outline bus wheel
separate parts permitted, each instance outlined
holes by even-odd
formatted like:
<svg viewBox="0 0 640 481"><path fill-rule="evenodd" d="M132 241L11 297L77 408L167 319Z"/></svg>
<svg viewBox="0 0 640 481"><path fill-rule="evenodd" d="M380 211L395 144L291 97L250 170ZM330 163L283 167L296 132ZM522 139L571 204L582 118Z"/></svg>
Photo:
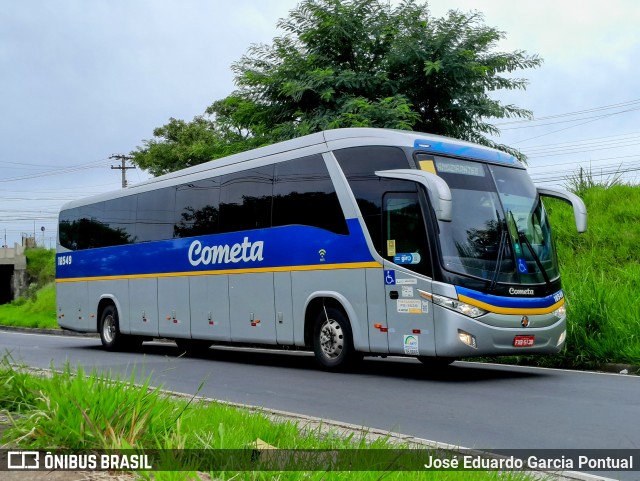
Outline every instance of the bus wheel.
<svg viewBox="0 0 640 481"><path fill-rule="evenodd" d="M443 368L448 366L453 363L457 359L449 357L443 357L421 356L417 356L417 358L421 363L430 368Z"/></svg>
<svg viewBox="0 0 640 481"><path fill-rule="evenodd" d="M103 310L100 323L100 336L103 347L110 351L120 350L125 346L124 337L119 330L118 310L112 305L108 305Z"/></svg>
<svg viewBox="0 0 640 481"><path fill-rule="evenodd" d="M316 361L324 368L330 370L339 370L347 367L356 359L356 354L353 347L351 331L348 319L341 310L331 307L326 307L321 310L317 317L314 330L313 340L313 344Z"/></svg>

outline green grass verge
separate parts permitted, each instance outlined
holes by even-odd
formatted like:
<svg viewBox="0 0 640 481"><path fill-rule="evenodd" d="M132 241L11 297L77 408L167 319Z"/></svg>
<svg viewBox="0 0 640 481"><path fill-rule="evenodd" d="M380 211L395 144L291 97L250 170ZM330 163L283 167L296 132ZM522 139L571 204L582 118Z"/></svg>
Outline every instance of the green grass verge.
<svg viewBox="0 0 640 481"><path fill-rule="evenodd" d="M35 328L58 328L56 317L56 308L55 287L54 283L50 283L34 293L33 297L25 298L19 298L8 304L0 305L0 324L4 325L13 326Z"/></svg>
<svg viewBox="0 0 640 481"><path fill-rule="evenodd" d="M148 380L136 386L134 373L128 380L112 382L107 376L93 372L88 377L81 368L75 373L67 366L63 372L53 373L52 377L37 377L12 367L6 357L0 364L0 410L10 414L13 426L3 432L2 444L27 449L71 449L94 450L115 448L126 449L245 449L259 438L280 449L372 449L372 455L391 448L399 449L385 440L367 442L354 436L345 437L318 429L302 430L294 422L276 422L261 414L216 403L170 398L157 389L150 388ZM268 471L228 471L209 473L215 479L338 479L365 479L482 480L530 480L524 473L469 471L355 472L297 471L280 472ZM149 479L160 480L193 478L194 472L163 471L138 474Z"/></svg>
<svg viewBox="0 0 640 481"><path fill-rule="evenodd" d="M55 250L51 249L37 248L25 250L25 255L27 259L27 270L29 277L35 281L36 285L43 286L55 280Z"/></svg>
<svg viewBox="0 0 640 481"><path fill-rule="evenodd" d="M614 186L607 189L595 187L581 193L588 208L589 222L588 230L585 234L577 235L569 230L572 225L572 213L564 209L552 208L551 218L561 227L556 229L563 284L567 296L568 314L568 347L562 358L565 365L578 365L609 362L640 364L640 304L638 295L640 284L640 188L628 186Z"/></svg>

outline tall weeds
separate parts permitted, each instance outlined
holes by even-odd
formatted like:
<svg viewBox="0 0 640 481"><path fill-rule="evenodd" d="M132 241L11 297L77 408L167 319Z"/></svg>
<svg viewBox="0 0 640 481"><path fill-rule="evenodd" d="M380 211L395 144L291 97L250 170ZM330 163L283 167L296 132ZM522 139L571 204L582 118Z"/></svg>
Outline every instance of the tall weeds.
<svg viewBox="0 0 640 481"><path fill-rule="evenodd" d="M568 314L568 338L566 351L554 361L564 366L590 366L602 363L630 363L640 365L640 237L640 188L626 185L614 185L606 188L601 186L588 188L580 193L588 208L588 231L581 235L576 235L571 208L563 203L545 200L553 226L558 250L563 286L567 298Z"/></svg>

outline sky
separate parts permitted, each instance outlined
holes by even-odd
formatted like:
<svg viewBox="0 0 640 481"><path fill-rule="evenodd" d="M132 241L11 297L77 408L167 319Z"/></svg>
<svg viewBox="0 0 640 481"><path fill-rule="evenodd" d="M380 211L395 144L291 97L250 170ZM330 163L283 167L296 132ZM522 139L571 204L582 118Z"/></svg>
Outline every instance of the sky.
<svg viewBox="0 0 640 481"><path fill-rule="evenodd" d="M19 243L23 235L35 236L40 246L55 247L57 214L66 201L121 188L121 171L110 168L120 164L109 156L130 153L171 117L188 120L203 113L207 106L234 91L232 65L255 43L268 43L282 33L275 24L298 4L297 0L75 0L2 0L0 19L0 245ZM522 150L529 158L529 172L536 182L562 186L580 166L591 170L597 180L610 181L618 171L626 182L640 181L640 54L640 3L636 0L539 0L535 2L506 0L430 0L431 13L438 18L451 9L482 12L486 24L504 31L507 37L496 47L500 51L522 50L545 59L541 68L518 71L515 75L530 80L526 91L494 92L495 98L533 111L536 121L495 121L501 132L499 141ZM150 177L144 171L127 170L130 185Z"/></svg>

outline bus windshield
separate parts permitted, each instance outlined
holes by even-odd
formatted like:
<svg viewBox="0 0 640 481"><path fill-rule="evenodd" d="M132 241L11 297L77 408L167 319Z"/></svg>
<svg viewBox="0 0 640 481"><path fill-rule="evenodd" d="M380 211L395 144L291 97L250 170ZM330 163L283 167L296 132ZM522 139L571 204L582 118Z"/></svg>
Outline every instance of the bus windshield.
<svg viewBox="0 0 640 481"><path fill-rule="evenodd" d="M444 267L448 270L460 274L481 278L492 282L530 284L548 283L559 276L556 256L550 234L548 218L534 186L524 169L493 165L441 157L432 157L437 172L449 185L452 193L453 213L451 222L440 222L439 239Z"/></svg>

